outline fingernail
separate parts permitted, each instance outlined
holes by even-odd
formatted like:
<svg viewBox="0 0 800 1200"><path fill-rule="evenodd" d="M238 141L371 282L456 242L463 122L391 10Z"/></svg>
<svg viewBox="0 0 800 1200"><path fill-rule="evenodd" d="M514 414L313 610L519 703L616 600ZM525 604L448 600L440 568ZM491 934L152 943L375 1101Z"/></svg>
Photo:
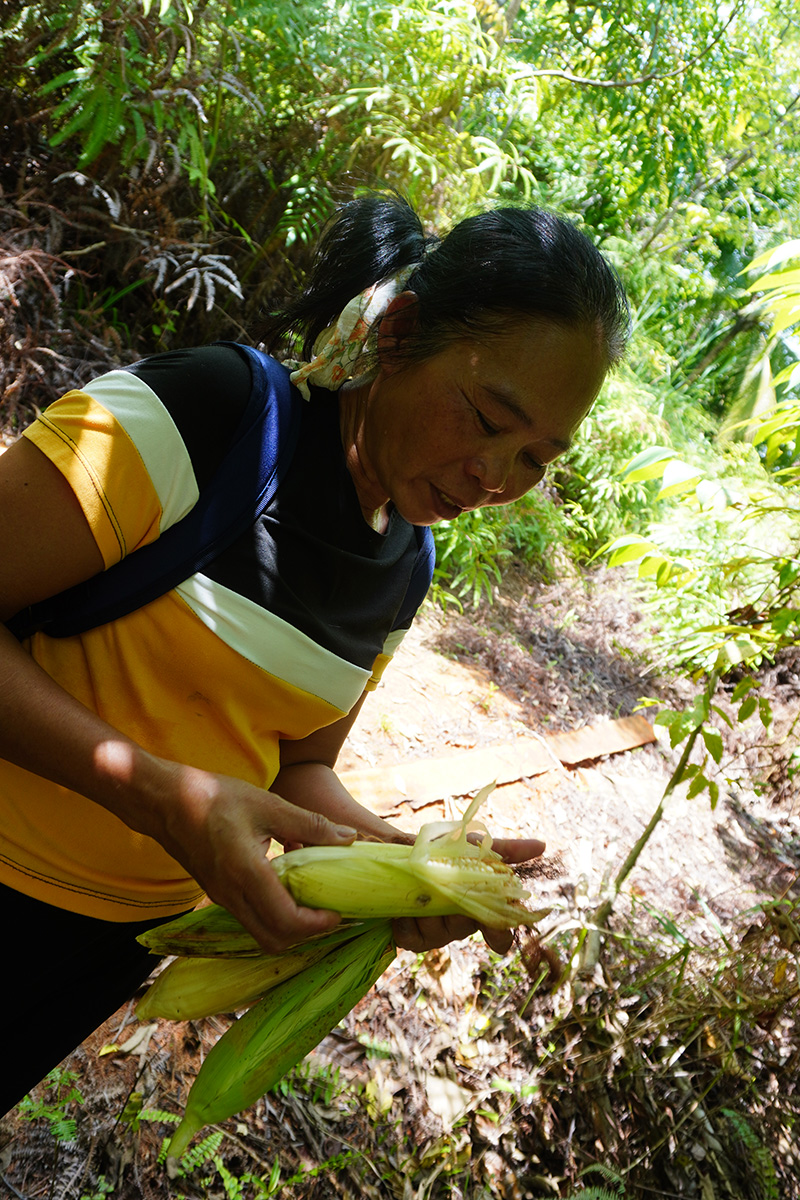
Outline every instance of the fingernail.
<svg viewBox="0 0 800 1200"><path fill-rule="evenodd" d="M357 831L353 828L344 826L335 826L335 833L338 839L345 841L352 841L356 836Z"/></svg>

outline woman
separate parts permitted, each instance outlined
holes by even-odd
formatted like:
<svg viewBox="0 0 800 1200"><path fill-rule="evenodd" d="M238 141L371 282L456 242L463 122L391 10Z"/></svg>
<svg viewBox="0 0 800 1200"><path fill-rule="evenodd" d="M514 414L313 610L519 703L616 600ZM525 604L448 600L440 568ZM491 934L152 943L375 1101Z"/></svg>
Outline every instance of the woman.
<svg viewBox="0 0 800 1200"><path fill-rule="evenodd" d="M0 883L9 938L6 996L8 1023L30 1018L25 1074L4 1079L3 1112L127 998L149 971L150 961L133 938L139 930L194 906L204 892L233 912L270 952L335 925L336 914L296 907L264 857L270 844L348 844L357 834L397 840L399 832L355 803L332 772L336 756L369 690L413 617L431 576L430 525L484 505L509 503L540 482L547 465L565 450L623 348L627 311L621 285L594 246L570 224L540 211L499 210L462 221L441 243L426 238L413 211L396 198L372 196L346 205L324 236L307 289L268 329L268 344L299 333L307 360L291 373L301 432L288 469L262 518L200 573L135 612L79 635L59 639L40 632L20 642L0 628ZM265 363L252 350L225 344L157 357L102 377L56 402L0 459L0 620L103 571L139 547L152 543L196 504L224 455ZM419 950L474 931L468 920L397 921L398 943ZM515 863L541 854L543 843L527 839L496 844ZM510 939L493 931L486 940L503 951Z"/></svg>

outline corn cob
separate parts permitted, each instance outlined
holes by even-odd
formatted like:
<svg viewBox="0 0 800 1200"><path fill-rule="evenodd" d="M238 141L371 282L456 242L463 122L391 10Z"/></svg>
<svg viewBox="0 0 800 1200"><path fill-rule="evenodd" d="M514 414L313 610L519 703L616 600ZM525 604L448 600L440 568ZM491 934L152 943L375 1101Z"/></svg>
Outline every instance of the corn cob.
<svg viewBox="0 0 800 1200"><path fill-rule="evenodd" d="M323 1039L363 996L396 956L389 923L383 922L365 932L360 933L293 978L272 989L219 1039L207 1056L190 1091L183 1120L170 1141L168 1152L170 1159L182 1155L194 1134L207 1124L222 1121L254 1103Z"/></svg>
<svg viewBox="0 0 800 1200"><path fill-rule="evenodd" d="M347 918L393 918L464 914L490 927L507 928L533 924L543 916L526 908L523 901L529 897L512 868L491 849L491 839L483 826L471 819L493 784L475 797L461 821L430 823L421 829L413 846L363 842L344 847L314 846L292 851L273 860L273 866L298 905L330 909ZM484 835L478 845L469 839L470 833Z"/></svg>
<svg viewBox="0 0 800 1200"><path fill-rule="evenodd" d="M263 951L255 939L232 914L218 904L211 904L181 916L170 922L155 927L138 936L137 940L154 954L210 957L214 956L229 957L262 955Z"/></svg>
<svg viewBox="0 0 800 1200"><path fill-rule="evenodd" d="M180 998L180 1005L200 1004L204 1012L227 1011L251 1002L250 988L262 986L251 981L269 959L264 987L272 987L218 1042L207 1057L191 1091L184 1118L169 1146L170 1158L182 1154L194 1134L207 1123L223 1120L251 1104L309 1052L365 993L394 957L390 917L464 913L487 925L503 928L534 924L544 913L530 911L523 903L528 896L513 871L491 848L491 840L484 826L472 818L493 784L475 797L461 821L424 825L413 846L364 842L341 848L316 847L290 852L274 860L272 865L299 904L331 909L362 924L342 926L308 946L292 947L284 957L293 959L292 976L276 984L276 965L231 915L214 905L145 934L140 940L157 953L216 956L210 963L193 958L170 966L181 989L206 988L205 973L212 968L230 972L232 991L221 990L206 1002ZM147 1009L147 997L139 1016L158 1015L155 997ZM317 957L323 941L328 949ZM168 993L174 982L162 985ZM218 955L234 961L220 962Z"/></svg>
<svg viewBox="0 0 800 1200"><path fill-rule="evenodd" d="M185 1021L238 1010L248 1006L272 988L317 962L337 946L366 930L376 922L343 923L330 933L313 938L278 955L263 954L231 958L211 957L177 957L158 977L138 1003L136 1013L139 1020L148 1021L157 1018Z"/></svg>

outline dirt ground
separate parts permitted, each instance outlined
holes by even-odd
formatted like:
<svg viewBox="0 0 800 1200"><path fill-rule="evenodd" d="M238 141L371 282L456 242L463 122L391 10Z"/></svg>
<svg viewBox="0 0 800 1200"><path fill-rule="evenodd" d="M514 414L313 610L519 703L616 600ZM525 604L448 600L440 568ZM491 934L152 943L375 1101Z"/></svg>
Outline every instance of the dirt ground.
<svg viewBox="0 0 800 1200"><path fill-rule="evenodd" d="M276 1161L295 1163L296 1173L278 1191L238 1191L212 1170L207 1184L171 1183L155 1160L163 1131L142 1121L134 1141L114 1133L132 1095L143 1094L146 1107L178 1111L202 1053L225 1026L225 1020L148 1027L138 1045L125 1042L141 1032L128 1005L67 1061L85 1097L76 1141L56 1147L47 1123L7 1117L0 1128L0 1195L96 1200L99 1178L110 1180L119 1199L181 1196L369 1196L427 1200L439 1196L529 1197L560 1194L565 1177L527 1166L526 1188L516 1187L528 1126L544 1118L528 1105L516 1103L513 1136L500 1136L502 1109L489 1081L505 1061L507 1088L521 1087L531 1071L475 1027L475 991L489 980L484 947L472 941L429 956L424 966L404 952L346 1026L326 1039L317 1057L366 1089L367 1108L348 1110L317 1081L299 1102L296 1087L273 1093L228 1131L226 1146L246 1145L246 1170L267 1178ZM545 739L555 732L590 726L632 713L643 696L680 706L689 693L650 671L643 653L643 621L621 575L603 573L545 587L509 577L505 599L475 614L425 614L410 632L380 686L370 698L339 762L344 773L378 766L390 773L411 762L459 755L470 749ZM763 677L775 711L774 730L724 730L727 750L718 775L721 800L713 812L706 793L691 801L679 789L616 902L615 920L635 910L655 927L666 916L696 941L731 929L760 900L787 895L795 885L800 858L800 804L792 786L790 732L800 701L799 664L788 662ZM481 815L494 834L541 836L548 849L528 881L537 903L551 907L550 929L594 908L657 805L677 759L662 732L654 744L565 767L554 760L551 769L497 786ZM350 1149L362 1135L373 1149L375 1122L397 1111L414 1153L405 1164L385 1149L397 1177L380 1185L363 1169L354 1191ZM388 814L400 827L414 831L425 821L460 814L465 799L452 795L421 806L411 794ZM454 1156L472 1154L480 1142L484 1192L452 1185ZM390 1038L400 1065L365 1058L364 1044ZM468 1136L460 1129L456 1115L466 1108L472 1113ZM688 1184L669 1194L712 1196ZM421 993L427 999L424 1017L415 1012ZM101 1054L111 1044L124 1049Z"/></svg>
<svg viewBox="0 0 800 1200"><path fill-rule="evenodd" d="M369 701L339 763L343 771L451 755L477 747L547 736L554 732L595 725L634 712L645 697L676 708L687 702L690 689L653 676L643 655L640 614L627 595L624 577L604 572L588 579L541 588L515 580L504 600L477 616L429 616L409 632L382 684ZM800 801L790 787L753 790L751 774L763 771L770 754L761 743L780 741L799 710L800 676L795 665L767 682L777 718L770 738L757 726L733 733L720 721L729 749L718 773L722 799L713 812L707 793L687 801L684 788L675 795L628 883L632 893L678 917L696 914L705 905L724 922L766 895L779 894L793 879L800 860ZM616 871L655 809L677 760L664 729L654 726L657 743L568 768L554 763L553 770L497 787L481 814L497 836L533 835L548 843L543 866L561 889L571 888L582 875L589 894L599 894L604 880ZM422 821L461 812L462 800L417 808L412 798L390 815L402 828L415 830ZM641 711L652 720L659 707ZM476 777L475 788L490 781Z"/></svg>

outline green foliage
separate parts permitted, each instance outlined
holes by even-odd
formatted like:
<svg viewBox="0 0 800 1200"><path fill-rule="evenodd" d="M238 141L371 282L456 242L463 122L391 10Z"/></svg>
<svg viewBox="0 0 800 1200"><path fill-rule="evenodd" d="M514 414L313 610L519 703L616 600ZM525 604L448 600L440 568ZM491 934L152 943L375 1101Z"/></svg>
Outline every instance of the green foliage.
<svg viewBox="0 0 800 1200"><path fill-rule="evenodd" d="M753 446L763 449L763 459L752 450L730 447L725 472L709 479L703 467L684 461L667 448L655 447L634 457L623 474L630 480L660 479L655 499L678 498L680 506L671 516L651 526L646 535L630 534L613 540L606 548L611 566L635 563L639 579L654 583L659 590L651 605L662 628L661 645L673 664L728 671L740 663L758 664L800 641L800 563L796 557L800 539L800 494L797 489L797 405L777 405L772 415L751 423ZM739 479L729 472L739 466Z"/></svg>
<svg viewBox="0 0 800 1200"><path fill-rule="evenodd" d="M308 121L317 143L305 136L294 148L296 170L272 185L285 188L296 217L280 219L291 241L331 210L331 193L326 183L335 169L366 169L382 179L401 182L424 201L424 188L445 183L462 202L473 203L509 184L525 198L535 182L509 130L494 138L479 114L487 94L503 105L535 115L537 88L527 68L507 56L501 43L483 29L471 4L418 0L399 9L387 0L352 0L344 6L304 3L268 5L261 0L213 0L205 5L161 3L158 10L138 0L115 0L111 3L32 5L23 11L15 32L36 48L20 66L19 79L32 80L46 109L49 145L74 147L77 168L82 171L112 156L124 170L150 169L159 159L192 184L205 211L219 200L214 164L237 153L235 141L262 141L259 130L268 117L273 129ZM45 38L30 36L39 22L44 24Z"/></svg>
<svg viewBox="0 0 800 1200"><path fill-rule="evenodd" d="M116 1189L114 1184L102 1174L98 1179L91 1192L83 1192L79 1200L104 1200L105 1197L112 1195Z"/></svg>
<svg viewBox="0 0 800 1200"><path fill-rule="evenodd" d="M623 1178L617 1172L602 1164L596 1163L586 1168L581 1174L583 1179L592 1174L598 1174L606 1181L615 1185L616 1189L612 1194L607 1188L591 1187L577 1194L584 1197L591 1197L596 1196L597 1200L605 1200L610 1196L617 1200L623 1200L625 1193L625 1187Z"/></svg>
<svg viewBox="0 0 800 1200"><path fill-rule="evenodd" d="M620 1191L612 1192L605 1188L597 1186L592 1186L569 1194L566 1200L619 1200L625 1193Z"/></svg>
<svg viewBox="0 0 800 1200"><path fill-rule="evenodd" d="M798 1L760 8L757 21L746 3L724 11L709 0L655 10L644 0L576 7L565 0L530 0L515 14L512 26L494 0L418 0L399 6L392 0L313 3L309 0L116 0L77 6L65 0L39 0L16 13L0 53L0 87L12 108L32 109L36 140L48 145L59 187L47 199L57 210L65 188L83 188L86 200L107 207L113 230L93 229L98 254L79 261L107 285L147 280L149 286L124 297L114 316L126 344L140 336L143 352L184 341L251 333L250 320L305 269L307 249L345 184L377 178L410 194L433 225L442 226L494 199L545 202L581 220L623 272L635 305L636 334L629 372L615 387L654 421L689 425L698 403L716 417L764 392L786 364L787 340L766 347L762 319L739 275L745 262L788 228L797 211L795 164L800 141L800 106L793 90ZM581 557L637 520L607 463L580 449L573 468L559 474L568 530ZM599 429L612 442L621 429ZM149 320L130 314L149 305ZM202 297L209 320L197 314Z"/></svg>
<svg viewBox="0 0 800 1200"><path fill-rule="evenodd" d="M58 1067L49 1073L45 1081L45 1095L35 1098L31 1095L25 1096L18 1106L18 1113L25 1121L34 1121L43 1120L48 1124L50 1132L57 1144L68 1143L75 1139L77 1118L68 1111L75 1106L83 1105L83 1097L75 1085L78 1077L74 1072Z"/></svg>
<svg viewBox="0 0 800 1200"><path fill-rule="evenodd" d="M734 1134L740 1154L744 1158L756 1184L759 1200L779 1200L780 1189L771 1154L743 1115L728 1108L723 1108L721 1112L728 1122Z"/></svg>
<svg viewBox="0 0 800 1200"><path fill-rule="evenodd" d="M631 528L638 528L652 511L651 499L643 486L631 487L620 472L627 461L658 434L669 436L668 424L658 410L660 399L630 371L625 370L608 380L594 408L582 424L570 453L552 467L551 475L564 508L565 530L573 557L587 560L607 541Z"/></svg>
<svg viewBox="0 0 800 1200"><path fill-rule="evenodd" d="M454 521L438 523L433 529L437 550L437 564L434 577L434 587L451 589L456 598L466 597L475 605L483 598L491 601L495 587L502 581L502 562L509 557L510 551L503 543L503 530L506 518L498 509L488 508L467 512Z"/></svg>

